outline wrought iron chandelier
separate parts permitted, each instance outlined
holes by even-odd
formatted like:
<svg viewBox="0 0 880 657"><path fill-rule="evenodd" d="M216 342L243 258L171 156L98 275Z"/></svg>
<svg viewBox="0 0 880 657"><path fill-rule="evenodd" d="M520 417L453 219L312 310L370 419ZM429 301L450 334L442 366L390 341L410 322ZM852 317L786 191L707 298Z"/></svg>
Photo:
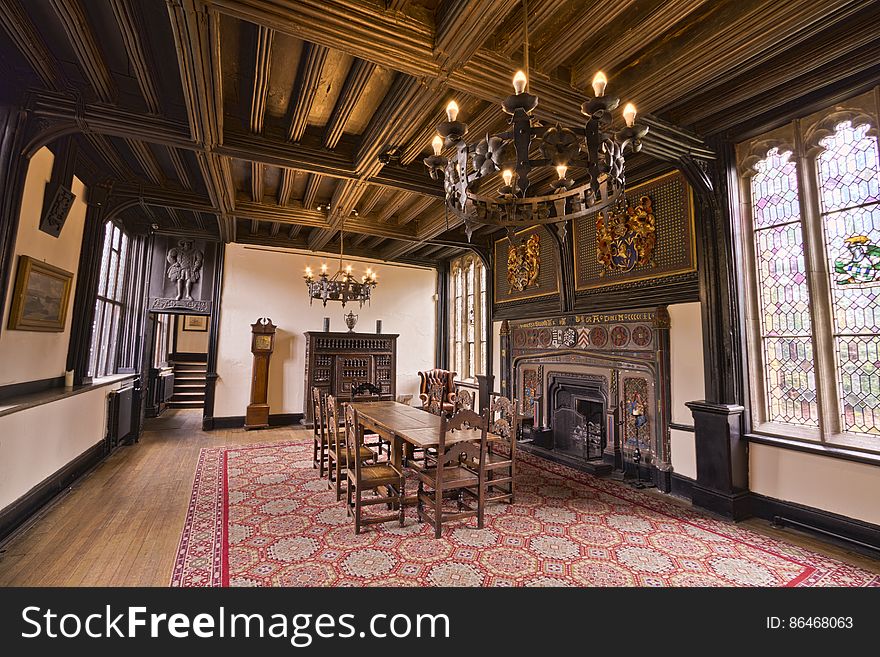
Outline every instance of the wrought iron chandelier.
<svg viewBox="0 0 880 657"><path fill-rule="evenodd" d="M625 126L613 132L612 111L619 107L619 98L605 94L607 79L600 70L591 81L595 97L586 100L579 109L585 117L585 126L576 130L560 125L543 125L531 115L538 104L538 97L528 92L528 41L527 4L524 0L524 70L517 71L513 78L514 93L501 103L503 111L509 115L510 129L471 144L464 140L469 127L458 119L459 107L453 99L446 107L447 121L440 123L432 143L433 154L423 160L433 179L443 178L447 210L463 220L469 240L475 225L486 224L514 229L574 219L605 208L622 200L625 182L625 151L638 152L649 127L636 122L637 110L631 102L622 111ZM543 167L555 167L556 175L549 193L535 196L532 182ZM500 170L503 183L497 190L481 191L487 180ZM448 159L441 155L443 148L455 147L455 155ZM577 182L570 174L579 173Z"/></svg>
<svg viewBox="0 0 880 657"><path fill-rule="evenodd" d="M326 263L321 263L321 272L316 279L311 267L307 265L304 278L307 288L311 305L315 299L320 300L325 308L328 301L340 301L344 308L347 302L356 301L362 306L371 299L372 290L378 285L376 273L369 267L359 281L352 275L352 266L348 265L343 268L343 237L344 233L340 230L340 246L339 265L337 270L332 276L328 275L328 268Z"/></svg>

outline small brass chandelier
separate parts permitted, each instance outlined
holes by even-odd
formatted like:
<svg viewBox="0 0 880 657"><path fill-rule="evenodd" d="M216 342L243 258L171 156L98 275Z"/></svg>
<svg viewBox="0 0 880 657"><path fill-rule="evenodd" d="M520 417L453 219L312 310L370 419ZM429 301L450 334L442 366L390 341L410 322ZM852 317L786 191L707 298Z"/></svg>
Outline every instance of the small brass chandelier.
<svg viewBox="0 0 880 657"><path fill-rule="evenodd" d="M612 111L619 107L619 98L605 94L607 78L600 70L592 80L594 96L583 103L579 111L586 117L584 126L575 130L560 124L544 126L531 115L538 105L538 97L528 92L528 8L524 0L524 70L517 71L512 79L515 93L503 100L502 109L509 116L510 129L473 143L466 143L467 125L458 120L459 107L453 99L446 107L447 120L438 125L432 144L433 154L423 160L432 178L444 180L446 209L462 220L469 239L476 225L495 225L514 229L571 220L608 207L622 199L625 182L625 151L638 152L649 127L636 122L637 111L633 103L627 103L622 113L626 127L612 132ZM556 179L550 185L552 192L534 196L531 182L542 167L555 167ZM481 185L499 170L504 184L496 192L481 193ZM455 147L455 154L449 159L441 155L443 148ZM577 181L569 174L579 171Z"/></svg>
<svg viewBox="0 0 880 657"><path fill-rule="evenodd" d="M316 279L310 266L306 267L304 277L311 305L314 300L320 300L325 308L328 301L340 301L343 307L349 302L356 301L362 306L371 299L372 290L377 286L377 275L371 268L367 268L365 273L359 281L352 275L352 266L348 265L343 268L343 237L344 233L340 230L340 252L338 269L332 276L328 275L328 268L326 263L321 263L321 272Z"/></svg>

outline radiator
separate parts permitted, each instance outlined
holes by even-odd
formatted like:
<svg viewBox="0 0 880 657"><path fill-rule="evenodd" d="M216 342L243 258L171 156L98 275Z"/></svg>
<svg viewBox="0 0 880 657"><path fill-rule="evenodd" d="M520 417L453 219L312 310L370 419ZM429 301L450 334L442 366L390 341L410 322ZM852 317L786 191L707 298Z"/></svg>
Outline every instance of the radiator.
<svg viewBox="0 0 880 657"><path fill-rule="evenodd" d="M112 450L132 434L133 424L133 412L135 397L135 386L129 386L112 392L108 396L108 422L106 442L108 451Z"/></svg>
<svg viewBox="0 0 880 657"><path fill-rule="evenodd" d="M175 376L173 372L168 372L170 373L162 375L159 379L162 387L161 390L160 401L167 403L171 398L173 396L175 380Z"/></svg>

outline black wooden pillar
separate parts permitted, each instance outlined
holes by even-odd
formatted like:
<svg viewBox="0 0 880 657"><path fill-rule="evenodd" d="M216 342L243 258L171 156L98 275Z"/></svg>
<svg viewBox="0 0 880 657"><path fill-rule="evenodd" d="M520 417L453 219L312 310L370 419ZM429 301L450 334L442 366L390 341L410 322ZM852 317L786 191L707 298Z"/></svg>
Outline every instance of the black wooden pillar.
<svg viewBox="0 0 880 657"><path fill-rule="evenodd" d="M220 316L222 308L222 287L225 258L225 244L221 242L215 245L216 265L214 272L212 313L210 319L207 355L206 378L203 415L203 430L210 430L214 428L214 412L216 381L218 377L217 364Z"/></svg>
<svg viewBox="0 0 880 657"><path fill-rule="evenodd" d="M75 291L71 329L67 359L67 370L74 370L74 385L81 385L88 382L88 365L97 292L99 281L104 233L104 206L90 203L87 198L87 208L81 249L77 272L77 283Z"/></svg>
<svg viewBox="0 0 880 657"><path fill-rule="evenodd" d="M680 167L693 188L696 202L697 248L703 335L705 399L687 403L694 417L697 479L693 489L692 503L734 519L748 518L748 448L743 436L743 360L736 275L729 176L732 159L730 147L718 141L715 145L720 160L710 166L684 157Z"/></svg>
<svg viewBox="0 0 880 657"><path fill-rule="evenodd" d="M437 266L437 296L436 307L435 368L448 369L449 361L449 261L444 261Z"/></svg>
<svg viewBox="0 0 880 657"><path fill-rule="evenodd" d="M15 242L17 235L23 189L29 161L22 153L27 123L27 114L15 105L0 105L0 316L5 305L9 281L14 265ZM0 331L4 330L5 322L0 327Z"/></svg>

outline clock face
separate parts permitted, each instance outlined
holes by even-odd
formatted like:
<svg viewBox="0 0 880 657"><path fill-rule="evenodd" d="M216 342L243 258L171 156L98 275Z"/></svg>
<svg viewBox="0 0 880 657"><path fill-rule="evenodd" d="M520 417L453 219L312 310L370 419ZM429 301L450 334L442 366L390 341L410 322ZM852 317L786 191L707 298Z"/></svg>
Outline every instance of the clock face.
<svg viewBox="0 0 880 657"><path fill-rule="evenodd" d="M272 349L272 339L270 335L255 335L254 338L254 349L268 351Z"/></svg>

